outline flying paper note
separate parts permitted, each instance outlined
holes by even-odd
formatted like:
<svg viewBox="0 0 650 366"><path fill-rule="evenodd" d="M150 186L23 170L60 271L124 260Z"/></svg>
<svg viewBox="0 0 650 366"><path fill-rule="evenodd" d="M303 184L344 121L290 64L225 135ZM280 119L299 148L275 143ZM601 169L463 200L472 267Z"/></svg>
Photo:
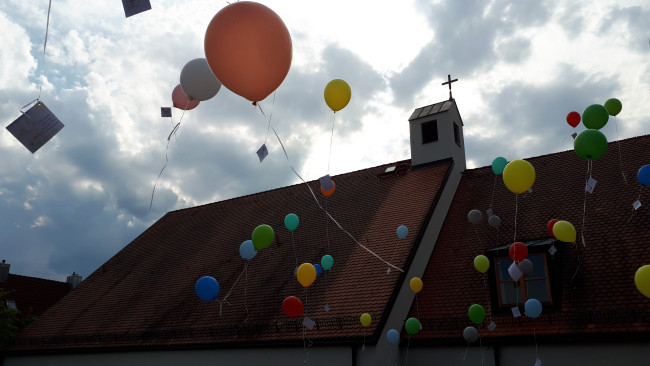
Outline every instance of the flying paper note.
<svg viewBox="0 0 650 366"><path fill-rule="evenodd" d="M323 190L324 191L326 192L331 190L334 189L333 181L332 180L329 174L318 179Z"/></svg>
<svg viewBox="0 0 650 366"><path fill-rule="evenodd" d="M64 126L62 122L45 106L43 102L39 101L8 126L6 128L11 134L27 148L30 152L34 153L39 149L60 131Z"/></svg>
<svg viewBox="0 0 650 366"><path fill-rule="evenodd" d="M125 15L127 18L131 16L151 9L151 5L149 0L122 0L125 13Z"/></svg>
<svg viewBox="0 0 650 366"><path fill-rule="evenodd" d="M161 107L161 117L172 117L172 114L171 107Z"/></svg>
<svg viewBox="0 0 650 366"><path fill-rule="evenodd" d="M264 160L267 155L268 157L268 150L265 144L264 144L258 149L257 153L260 163Z"/></svg>

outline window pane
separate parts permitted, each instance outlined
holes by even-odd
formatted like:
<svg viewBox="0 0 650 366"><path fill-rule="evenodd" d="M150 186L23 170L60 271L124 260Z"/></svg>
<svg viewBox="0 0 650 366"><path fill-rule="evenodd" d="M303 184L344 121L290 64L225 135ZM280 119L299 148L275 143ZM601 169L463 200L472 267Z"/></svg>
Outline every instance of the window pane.
<svg viewBox="0 0 650 366"><path fill-rule="evenodd" d="M546 277L547 275L545 270L545 266L544 259L543 255L531 255L533 256L528 256L528 258L533 264L533 272L527 277Z"/></svg>
<svg viewBox="0 0 650 366"><path fill-rule="evenodd" d="M521 291L519 287L514 287L514 282L504 282L500 284L501 296L501 302L503 305L510 304L514 304L521 303L522 301Z"/></svg>
<svg viewBox="0 0 650 366"><path fill-rule="evenodd" d="M512 279L509 274L508 271L509 266L513 263L513 260L509 258L502 258L497 260L498 266L498 270L499 280L507 280L512 281Z"/></svg>
<svg viewBox="0 0 650 366"><path fill-rule="evenodd" d="M550 301L550 296L548 292L547 280L527 280L526 283L527 293L527 297L536 299L540 301Z"/></svg>

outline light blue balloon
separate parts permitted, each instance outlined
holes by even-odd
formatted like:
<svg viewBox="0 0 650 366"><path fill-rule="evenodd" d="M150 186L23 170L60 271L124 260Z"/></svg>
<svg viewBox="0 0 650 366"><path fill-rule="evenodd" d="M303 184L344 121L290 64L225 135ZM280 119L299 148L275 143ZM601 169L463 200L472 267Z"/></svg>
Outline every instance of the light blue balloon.
<svg viewBox="0 0 650 366"><path fill-rule="evenodd" d="M402 225L400 225L397 229L397 235L399 239L401 239L405 238L408 234L408 229L406 226Z"/></svg>
<svg viewBox="0 0 650 366"><path fill-rule="evenodd" d="M257 252L254 247L252 240L246 240L240 245L239 252L241 257L245 260L250 260L256 256Z"/></svg>
<svg viewBox="0 0 650 366"><path fill-rule="evenodd" d="M525 306L525 314L530 317L533 318L537 318L542 312L542 305L540 301L536 299L530 299L526 301Z"/></svg>
<svg viewBox="0 0 650 366"><path fill-rule="evenodd" d="M314 266L316 270L316 275L319 276L322 272L323 270L320 264L314 264Z"/></svg>
<svg viewBox="0 0 650 366"><path fill-rule="evenodd" d="M292 213L289 214L285 216L284 222L285 226L289 231L293 231L297 228L299 224L299 220L298 216Z"/></svg>
<svg viewBox="0 0 650 366"><path fill-rule="evenodd" d="M396 329L390 329L387 333L387 339L389 343L393 345L399 343L400 336L399 333Z"/></svg>
<svg viewBox="0 0 650 366"><path fill-rule="evenodd" d="M333 263L333 257L330 255L324 255L321 260L321 265L324 270L328 270L332 267Z"/></svg>
<svg viewBox="0 0 650 366"><path fill-rule="evenodd" d="M213 277L207 276L202 277L196 282L195 289L197 296L203 300L210 301L216 299L218 296L220 289L219 283Z"/></svg>

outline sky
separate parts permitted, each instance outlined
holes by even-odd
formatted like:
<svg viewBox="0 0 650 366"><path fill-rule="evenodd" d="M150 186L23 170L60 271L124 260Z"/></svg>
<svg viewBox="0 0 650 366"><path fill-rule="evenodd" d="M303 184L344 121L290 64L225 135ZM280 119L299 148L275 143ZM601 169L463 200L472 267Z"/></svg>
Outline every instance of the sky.
<svg viewBox="0 0 650 366"><path fill-rule="evenodd" d="M279 14L291 34L293 56L290 71L275 93L259 103L281 139L289 159L273 133L268 134L268 121L249 101L224 87L211 99L186 112L174 108L172 118L160 117L160 107L172 106L171 95L184 65L193 59L205 57L203 45L207 24L229 2L213 0L151 0L152 9L126 19L121 1L52 1L46 48L43 52L49 0L2 0L0 8L0 119L5 127L21 115L21 107L39 97L66 126L33 155L4 128L0 134L0 258L11 264L11 273L63 281L74 272L86 277L168 212L299 183L292 167L307 181L410 158L408 119L414 109L448 99L447 75L459 79L451 87L462 117L468 168L487 166L498 156L514 160L574 149L571 134L585 129L582 125L572 129L566 122L566 114L617 97L623 104L622 112L601 130L610 141L650 134L650 5L647 1L515 0L288 1L284 0L259 1ZM353 90L349 105L334 114L323 100L324 87L333 79L344 79ZM261 164L255 152L266 142L270 154ZM168 142L167 137L179 121L177 133Z"/></svg>

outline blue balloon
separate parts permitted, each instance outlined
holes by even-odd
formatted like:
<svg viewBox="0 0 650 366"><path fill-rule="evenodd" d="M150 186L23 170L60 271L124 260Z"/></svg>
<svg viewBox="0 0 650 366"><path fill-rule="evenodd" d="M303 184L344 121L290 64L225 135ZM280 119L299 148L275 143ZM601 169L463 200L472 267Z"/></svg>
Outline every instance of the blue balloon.
<svg viewBox="0 0 650 366"><path fill-rule="evenodd" d="M398 331L395 329L390 329L387 333L387 339L390 344L395 344L399 343L400 336Z"/></svg>
<svg viewBox="0 0 650 366"><path fill-rule="evenodd" d="M646 186L650 185L650 165L643 165L639 170L637 176L639 182L642 186Z"/></svg>
<svg viewBox="0 0 650 366"><path fill-rule="evenodd" d="M320 264L314 264L314 266L316 269L316 275L319 276L322 272L323 270Z"/></svg>
<svg viewBox="0 0 650 366"><path fill-rule="evenodd" d="M397 235L399 239L401 239L405 238L408 234L408 229L406 226L402 225L400 225L397 229Z"/></svg>
<svg viewBox="0 0 650 366"><path fill-rule="evenodd" d="M250 260L257 255L257 251L254 246L252 240L246 240L240 245L239 252L241 257L245 260Z"/></svg>
<svg viewBox="0 0 650 366"><path fill-rule="evenodd" d="M530 317L533 318L537 318L542 312L542 305L540 301L536 299L530 299L526 301L525 306L525 314Z"/></svg>
<svg viewBox="0 0 650 366"><path fill-rule="evenodd" d="M197 296L203 300L210 301L216 299L220 291L220 287L216 279L213 278L213 277L207 276L202 277L196 282L195 289Z"/></svg>

